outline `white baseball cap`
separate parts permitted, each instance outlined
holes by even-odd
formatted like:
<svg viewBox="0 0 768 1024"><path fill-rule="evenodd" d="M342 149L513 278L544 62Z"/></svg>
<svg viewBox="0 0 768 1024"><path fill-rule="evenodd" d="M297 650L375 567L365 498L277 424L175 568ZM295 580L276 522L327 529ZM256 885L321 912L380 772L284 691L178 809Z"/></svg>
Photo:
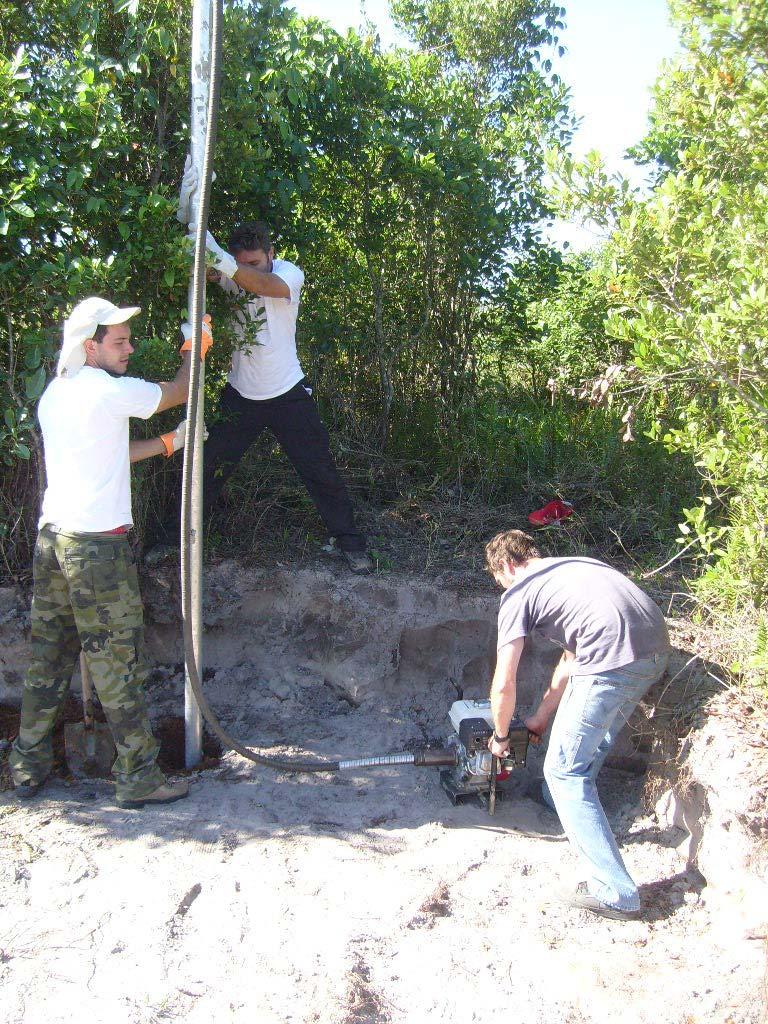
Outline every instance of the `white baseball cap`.
<svg viewBox="0 0 768 1024"><path fill-rule="evenodd" d="M63 330L63 341L57 367L57 376L73 376L82 368L86 360L84 341L92 337L99 326L108 326L120 324L125 322L141 311L140 307L130 307L120 308L108 300L98 297L89 297L76 305L65 322Z"/></svg>

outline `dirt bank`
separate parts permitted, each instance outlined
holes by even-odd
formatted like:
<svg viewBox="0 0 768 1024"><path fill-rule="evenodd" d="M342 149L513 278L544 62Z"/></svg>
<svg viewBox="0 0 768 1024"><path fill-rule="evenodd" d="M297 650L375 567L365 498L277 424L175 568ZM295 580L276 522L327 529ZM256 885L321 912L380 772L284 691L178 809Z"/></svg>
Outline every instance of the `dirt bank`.
<svg viewBox="0 0 768 1024"><path fill-rule="evenodd" d="M0 977L3 1021L68 1021L76 1009L98 1023L189 1021L344 1024L485 1021L505 1008L531 1022L660 1022L667 1024L756 1024L761 1020L768 893L754 786L760 759L733 722L703 721L686 752L687 776L667 775L654 792L659 808L646 810L649 781L639 772L669 741L660 713L649 707L625 741L614 767L606 770L600 784L628 866L642 887L643 919L629 924L599 920L550 902L553 881L571 877L576 864L555 819L524 795L540 769L540 753L514 778L493 819L478 806L451 806L433 771L410 769L315 777L273 774L226 754L217 767L191 777L191 798L168 808L133 813L116 808L108 782L57 777L29 807L0 794ZM247 573L229 562L210 571L206 601L208 692L226 725L245 741L279 750L341 756L412 748L447 736L446 710L457 695L484 696L493 655L496 594L480 581L458 587L418 577L385 576L363 581L324 567ZM147 688L156 721L181 712L182 695L175 574L168 568L145 579L152 674ZM0 701L17 701L26 648L24 596L0 594ZM553 662L553 652L533 644L522 669L521 710L535 701ZM708 752L729 770L714 779ZM697 812L691 795L698 784L707 798ZM692 652L682 651L675 665L685 666Z"/></svg>

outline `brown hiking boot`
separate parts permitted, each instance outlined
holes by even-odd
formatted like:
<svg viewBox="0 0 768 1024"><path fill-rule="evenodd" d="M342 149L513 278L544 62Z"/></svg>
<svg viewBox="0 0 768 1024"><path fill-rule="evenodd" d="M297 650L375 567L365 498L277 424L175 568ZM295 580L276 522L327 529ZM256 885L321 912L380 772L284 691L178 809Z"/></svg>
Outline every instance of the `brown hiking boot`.
<svg viewBox="0 0 768 1024"><path fill-rule="evenodd" d="M177 783L165 782L149 793L142 797L132 799L117 797L116 802L120 808L135 809L141 809L147 804L168 804L187 797L189 792L189 784L184 781Z"/></svg>
<svg viewBox="0 0 768 1024"><path fill-rule="evenodd" d="M30 780L25 780L15 785L14 795L17 800L28 800L34 798L38 793L43 783Z"/></svg>

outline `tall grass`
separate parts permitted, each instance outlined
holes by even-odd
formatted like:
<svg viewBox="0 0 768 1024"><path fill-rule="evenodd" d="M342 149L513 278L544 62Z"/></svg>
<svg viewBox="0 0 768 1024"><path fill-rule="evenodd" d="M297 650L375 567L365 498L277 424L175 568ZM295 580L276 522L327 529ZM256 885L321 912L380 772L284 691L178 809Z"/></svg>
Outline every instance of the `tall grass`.
<svg viewBox="0 0 768 1024"><path fill-rule="evenodd" d="M434 411L426 405L400 420L392 438L391 451L395 457L409 459L422 468L423 476L460 484L464 492L491 506L520 504L530 510L555 496L571 501L595 538L606 537L619 524L625 532L622 541L651 551L675 539L682 509L696 494L697 475L689 460L671 455L662 445L646 436L641 422L636 425L636 441L622 442L623 425L618 412L564 401L554 405L523 393L489 397L464 411L452 429L444 429Z"/></svg>

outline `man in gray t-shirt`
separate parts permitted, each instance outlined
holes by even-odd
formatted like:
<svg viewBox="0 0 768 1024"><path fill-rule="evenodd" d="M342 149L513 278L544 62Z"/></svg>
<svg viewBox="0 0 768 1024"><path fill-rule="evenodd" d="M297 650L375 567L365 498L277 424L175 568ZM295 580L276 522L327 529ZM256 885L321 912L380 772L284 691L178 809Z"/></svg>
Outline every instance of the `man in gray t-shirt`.
<svg viewBox="0 0 768 1024"><path fill-rule="evenodd" d="M580 854L587 878L575 888L558 894L566 903L620 920L636 916L639 906L639 892L626 870L597 794L596 777L616 736L648 688L659 679L666 667L670 644L663 616L655 604L630 580L604 563L588 558L542 558L532 536L513 529L497 535L486 547L487 566L505 592L501 600L498 624L498 655L490 694L495 730L488 749L502 757L508 748L509 725L515 711L517 669L526 636L536 629L564 652L537 710L525 723L537 742L555 716L544 766L544 800L556 809L568 838Z"/></svg>
<svg viewBox="0 0 768 1024"><path fill-rule="evenodd" d="M665 651L668 647L667 631L661 611L648 596L618 571L599 561L586 558L569 557L565 558L538 558L521 577L517 576L501 598L498 622L498 648L529 634L533 628L562 649L575 654L569 670L572 675L595 674L619 668L637 660Z"/></svg>

